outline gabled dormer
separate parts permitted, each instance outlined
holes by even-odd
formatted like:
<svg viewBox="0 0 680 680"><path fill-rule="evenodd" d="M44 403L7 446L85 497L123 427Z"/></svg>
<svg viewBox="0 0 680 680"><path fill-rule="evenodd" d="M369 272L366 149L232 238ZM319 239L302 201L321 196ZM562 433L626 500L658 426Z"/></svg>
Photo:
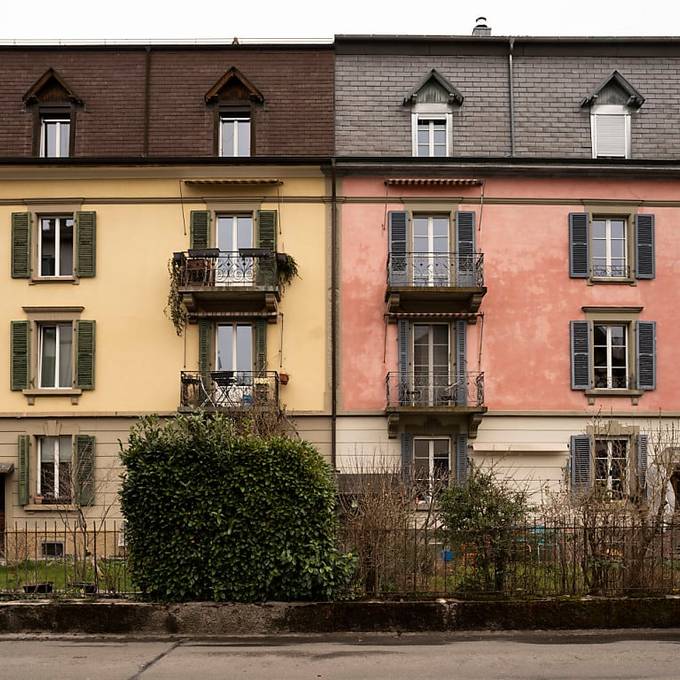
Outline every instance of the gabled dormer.
<svg viewBox="0 0 680 680"><path fill-rule="evenodd" d="M412 152L414 156L425 157L442 157L451 155L452 145L452 123L454 107L460 107L464 100L463 96L443 75L433 68L404 99L403 104L412 108Z"/></svg>
<svg viewBox="0 0 680 680"><path fill-rule="evenodd" d="M641 107L645 99L630 82L625 79L618 71L614 71L596 86L594 90L582 100L581 106L590 109L591 125L592 153L593 158L631 158L631 115Z"/></svg>
<svg viewBox="0 0 680 680"><path fill-rule="evenodd" d="M215 107L215 144L217 156L226 157L244 157L253 155L254 145L254 107L264 104L264 97L257 87L242 73L235 67L231 67L210 89L205 96L206 105Z"/></svg>
<svg viewBox="0 0 680 680"><path fill-rule="evenodd" d="M33 84L24 95L23 100L26 110L32 112L34 117L34 128L33 151L34 155L47 158L65 158L73 156L76 109L83 107L83 101L56 70L50 68L39 78Z"/></svg>

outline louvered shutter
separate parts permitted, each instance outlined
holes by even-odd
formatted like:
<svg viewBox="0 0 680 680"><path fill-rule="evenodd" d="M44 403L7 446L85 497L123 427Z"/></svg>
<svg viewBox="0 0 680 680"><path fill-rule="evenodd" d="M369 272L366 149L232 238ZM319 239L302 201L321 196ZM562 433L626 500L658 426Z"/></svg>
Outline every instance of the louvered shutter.
<svg viewBox="0 0 680 680"><path fill-rule="evenodd" d="M201 374L205 375L209 373L211 368L211 355L212 339L213 325L208 319L200 319L198 322L199 344L199 355L198 360L199 370Z"/></svg>
<svg viewBox="0 0 680 680"><path fill-rule="evenodd" d="M456 482L459 484L463 484L467 480L468 474L468 438L467 433L459 433L455 439L456 453Z"/></svg>
<svg viewBox="0 0 680 680"><path fill-rule="evenodd" d="M410 480L413 474L413 435L408 433L401 433L401 457L402 473L406 479Z"/></svg>
<svg viewBox="0 0 680 680"><path fill-rule="evenodd" d="M476 216L474 212L458 211L456 214L456 259L457 277L456 284L460 287L472 287L476 286L475 275L475 220Z"/></svg>
<svg viewBox="0 0 680 680"><path fill-rule="evenodd" d="M410 323L406 320L398 320L398 345L399 373L398 396L400 405L404 403L407 398L407 394L409 391L410 356L411 352L410 345Z"/></svg>
<svg viewBox="0 0 680 680"><path fill-rule="evenodd" d="M76 356L75 387L85 390L92 390L95 386L95 329L96 325L95 321L80 320L76 322Z"/></svg>
<svg viewBox="0 0 680 680"><path fill-rule="evenodd" d="M406 284L408 279L407 236L407 225L408 223L407 212L401 211L392 211L388 213L390 248L389 259L389 284L398 286Z"/></svg>
<svg viewBox="0 0 680 680"><path fill-rule="evenodd" d="M210 224L211 216L210 211L191 211L190 216L190 249L206 249L209 247L210 235Z"/></svg>
<svg viewBox="0 0 680 680"><path fill-rule="evenodd" d="M28 504L29 500L29 479L30 457L30 437L27 435L18 435L18 501L19 505L24 506Z"/></svg>
<svg viewBox="0 0 680 680"><path fill-rule="evenodd" d="M655 219L654 215L648 214L640 214L636 216L635 225L635 246L636 250L635 275L637 279L651 279L655 278Z"/></svg>
<svg viewBox="0 0 680 680"><path fill-rule="evenodd" d="M94 504L95 496L95 437L87 435L77 435L75 438L74 474L73 472L75 503L80 506L90 506Z"/></svg>
<svg viewBox="0 0 680 680"><path fill-rule="evenodd" d="M591 331L590 323L587 321L571 321L570 326L571 350L571 388L574 390L586 390L591 388L590 359L590 351L591 343L590 339Z"/></svg>
<svg viewBox="0 0 680 680"><path fill-rule="evenodd" d="M455 368L456 396L456 403L462 406L466 405L468 400L467 368L466 355L466 344L467 322L463 320L457 320L455 323L455 339L456 361Z"/></svg>
<svg viewBox="0 0 680 680"><path fill-rule="evenodd" d="M27 212L11 214L11 274L12 278L30 278L31 274L31 214Z"/></svg>
<svg viewBox="0 0 680 680"><path fill-rule="evenodd" d="M258 319L254 325L255 355L255 369L257 373L264 374L267 370L267 345L266 340L267 322L263 319Z"/></svg>
<svg viewBox="0 0 680 680"><path fill-rule="evenodd" d="M637 454L637 479L638 487L643 497L647 495L647 475L648 459L649 437L645 433L637 436L636 446Z"/></svg>
<svg viewBox="0 0 680 680"><path fill-rule="evenodd" d="M569 213L569 265L570 277L575 278L587 278L589 274L589 217L588 213Z"/></svg>
<svg viewBox="0 0 680 680"><path fill-rule="evenodd" d="M75 219L76 235L76 273L78 277L83 278L95 277L96 271L96 213L92 211L82 211L76 213Z"/></svg>
<svg viewBox="0 0 680 680"><path fill-rule="evenodd" d="M622 114L595 114L596 157L626 157L626 115Z"/></svg>
<svg viewBox="0 0 680 680"><path fill-rule="evenodd" d="M592 482L592 469L591 438L587 435L575 435L571 437L570 465L571 475L571 487L573 492L580 492L588 490L591 486Z"/></svg>
<svg viewBox="0 0 680 680"><path fill-rule="evenodd" d="M637 374L637 385L639 389L648 390L654 390L656 387L656 322L644 321L638 321L636 324L636 352Z"/></svg>
<svg viewBox="0 0 680 680"><path fill-rule="evenodd" d="M258 211L258 247L264 249L276 252L277 242L277 211L266 210Z"/></svg>
<svg viewBox="0 0 680 680"><path fill-rule="evenodd" d="M11 321L11 339L10 337L11 351L10 382L11 390L18 391L29 388L30 382L30 322L21 319L21 321Z"/></svg>

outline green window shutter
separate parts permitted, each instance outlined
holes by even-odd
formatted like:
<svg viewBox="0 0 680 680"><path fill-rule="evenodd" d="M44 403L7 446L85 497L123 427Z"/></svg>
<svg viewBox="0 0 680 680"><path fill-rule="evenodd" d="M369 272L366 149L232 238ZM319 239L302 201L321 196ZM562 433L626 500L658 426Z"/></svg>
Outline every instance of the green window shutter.
<svg viewBox="0 0 680 680"><path fill-rule="evenodd" d="M76 213L75 217L76 239L76 273L79 278L87 278L94 277L96 273L96 213L93 211L82 211Z"/></svg>
<svg viewBox="0 0 680 680"><path fill-rule="evenodd" d="M591 439L589 435L575 435L571 437L570 454L570 458L571 486L572 492L580 492L588 490L592 484L592 466Z"/></svg>
<svg viewBox="0 0 680 680"><path fill-rule="evenodd" d="M277 245L277 211L270 211L262 210L258 212L258 247L266 250L276 251Z"/></svg>
<svg viewBox="0 0 680 680"><path fill-rule="evenodd" d="M655 219L653 214L638 214L635 220L635 246L636 250L635 275L636 279L655 279Z"/></svg>
<svg viewBox="0 0 680 680"><path fill-rule="evenodd" d="M190 249L206 249L209 247L210 233L210 226L211 216L210 211L191 211L190 216Z"/></svg>
<svg viewBox="0 0 680 680"><path fill-rule="evenodd" d="M569 213L569 272L571 278L587 278L589 275L589 217L588 213Z"/></svg>
<svg viewBox="0 0 680 680"><path fill-rule="evenodd" d="M644 321L638 321L635 326L636 334L636 368L638 389L647 390L656 390L656 322Z"/></svg>
<svg viewBox="0 0 680 680"><path fill-rule="evenodd" d="M95 321L89 321L81 320L76 322L76 356L75 387L85 390L92 390L95 386Z"/></svg>
<svg viewBox="0 0 680 680"><path fill-rule="evenodd" d="M213 323L206 319L201 319L198 321L199 341L199 371L203 374L209 373L211 368L211 355Z"/></svg>
<svg viewBox="0 0 680 680"><path fill-rule="evenodd" d="M255 371L258 373L263 373L267 371L267 358L266 337L267 323L265 319L260 319L255 322L254 327L255 353Z"/></svg>
<svg viewBox="0 0 680 680"><path fill-rule="evenodd" d="M410 480L412 476L414 467L413 462L414 451L413 450L413 435L408 433L401 433L401 455L402 475L408 480Z"/></svg>
<svg viewBox="0 0 680 680"><path fill-rule="evenodd" d="M10 380L11 390L18 391L29 388L30 382L30 334L31 330L29 321L11 321L11 363Z"/></svg>
<svg viewBox="0 0 680 680"><path fill-rule="evenodd" d="M458 484L462 484L467 480L468 472L468 438L467 433L460 432L455 438L455 443L456 449L455 453L456 459L456 481Z"/></svg>
<svg viewBox="0 0 680 680"><path fill-rule="evenodd" d="M455 352L456 360L455 369L456 391L456 403L463 406L467 404L468 393L467 378L466 345L467 321L458 319L455 323Z"/></svg>
<svg viewBox="0 0 680 680"><path fill-rule="evenodd" d="M19 505L24 506L28 504L29 500L29 478L30 456L30 437L27 435L18 435L18 499Z"/></svg>
<svg viewBox="0 0 680 680"><path fill-rule="evenodd" d="M647 474L648 460L649 436L645 434L641 434L636 437L637 467L637 480L638 488L642 497L646 497L647 493Z"/></svg>
<svg viewBox="0 0 680 680"><path fill-rule="evenodd" d="M404 285L407 283L408 269L407 247L408 213L403 211L392 211L388 213L389 235L389 265L388 269L389 283L393 285Z"/></svg>
<svg viewBox="0 0 680 680"><path fill-rule="evenodd" d="M476 282L475 271L475 222L476 216L475 212L459 211L456 214L456 277L458 287L474 287Z"/></svg>
<svg viewBox="0 0 680 680"><path fill-rule="evenodd" d="M74 494L76 504L80 506L90 506L94 504L95 498L95 437L88 435L75 435L75 441L74 472L73 476L74 480Z"/></svg>
<svg viewBox="0 0 680 680"><path fill-rule="evenodd" d="M12 213L11 220L11 274L12 278L30 278L31 274L31 214L27 212L21 213Z"/></svg>
<svg viewBox="0 0 680 680"><path fill-rule="evenodd" d="M590 356L591 338L591 327L589 321L570 321L570 328L571 358L571 388L574 390L586 390L591 388Z"/></svg>

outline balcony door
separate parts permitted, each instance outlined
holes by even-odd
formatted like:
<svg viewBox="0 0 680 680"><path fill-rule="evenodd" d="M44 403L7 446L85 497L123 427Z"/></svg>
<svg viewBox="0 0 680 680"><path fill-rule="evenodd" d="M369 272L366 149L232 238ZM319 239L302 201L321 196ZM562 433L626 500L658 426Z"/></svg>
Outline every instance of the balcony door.
<svg viewBox="0 0 680 680"><path fill-rule="evenodd" d="M215 285L223 285L236 286L241 285L248 286L253 284L254 278L254 257L241 257L239 251L243 248L252 248L254 244L254 228L252 215L217 215L216 244L220 252L215 275Z"/></svg>
<svg viewBox="0 0 680 680"><path fill-rule="evenodd" d="M414 405L450 405L456 401L455 388L452 384L450 333L449 324L413 324L413 397Z"/></svg>
<svg viewBox="0 0 680 680"><path fill-rule="evenodd" d="M225 323L216 325L216 343L215 370L212 374L214 397L217 404L228 407L241 407L253 402L253 328L251 324L231 323Z"/></svg>
<svg viewBox="0 0 680 680"><path fill-rule="evenodd" d="M432 215L426 216L421 215L413 217L413 285L418 286L450 286L450 230L449 217Z"/></svg>

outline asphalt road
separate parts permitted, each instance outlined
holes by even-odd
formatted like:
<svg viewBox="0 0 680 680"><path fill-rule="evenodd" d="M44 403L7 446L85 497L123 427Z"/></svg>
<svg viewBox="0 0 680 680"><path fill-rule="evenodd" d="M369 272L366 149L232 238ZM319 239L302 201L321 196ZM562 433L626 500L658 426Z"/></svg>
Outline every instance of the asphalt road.
<svg viewBox="0 0 680 680"><path fill-rule="evenodd" d="M324 637L302 636L271 639L151 641L83 638L53 639L42 636L33 638L0 638L0 679L103 680L214 680L379 680L433 680L556 679L677 680L680 676L680 630L671 631L494 633L423 635L341 635Z"/></svg>

